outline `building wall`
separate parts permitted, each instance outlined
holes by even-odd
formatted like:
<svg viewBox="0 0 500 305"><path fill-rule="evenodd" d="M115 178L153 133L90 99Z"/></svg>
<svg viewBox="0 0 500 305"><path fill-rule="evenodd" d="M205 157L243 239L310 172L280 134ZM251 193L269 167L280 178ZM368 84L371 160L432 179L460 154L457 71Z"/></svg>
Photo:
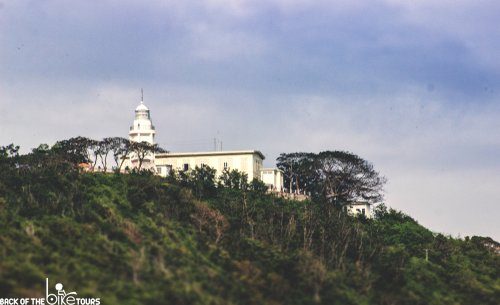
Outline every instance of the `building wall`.
<svg viewBox="0 0 500 305"><path fill-rule="evenodd" d="M367 218L371 218L373 217L370 204L366 202L355 202L348 205L347 206L347 211L352 215L364 214Z"/></svg>
<svg viewBox="0 0 500 305"><path fill-rule="evenodd" d="M283 174L281 170L274 168L265 168L261 170L261 179L271 190L276 191L282 191L283 189Z"/></svg>
<svg viewBox="0 0 500 305"><path fill-rule="evenodd" d="M248 180L250 181L254 178L260 178L260 173L263 163L263 158L260 153L253 151L246 151L242 152L217 152L195 153L177 153L157 154L155 160L156 168L158 173L163 176L167 175L170 169L176 170L178 171L194 169L196 166L200 167L204 165L214 168L217 172L217 176L221 175L224 169L232 170L235 169L248 174Z"/></svg>

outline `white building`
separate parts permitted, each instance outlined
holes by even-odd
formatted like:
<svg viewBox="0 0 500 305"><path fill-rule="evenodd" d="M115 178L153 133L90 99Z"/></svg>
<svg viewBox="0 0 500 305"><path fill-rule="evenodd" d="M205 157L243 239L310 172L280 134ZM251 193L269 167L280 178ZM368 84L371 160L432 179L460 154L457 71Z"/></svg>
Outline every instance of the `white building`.
<svg viewBox="0 0 500 305"><path fill-rule="evenodd" d="M244 172L248 175L249 182L255 178L260 179L260 175L263 165L264 156L260 151L252 150L245 150L243 151L225 151L195 152L169 153L156 154L155 163L157 171L160 175L165 176L172 170L183 171L188 171L196 167L207 166L216 169L218 176L226 169L231 170L235 169L239 171Z"/></svg>
<svg viewBox="0 0 500 305"><path fill-rule="evenodd" d="M276 168L263 168L263 161L265 157L259 150L240 150L238 151L219 151L197 152L176 152L149 154L143 161L142 168L155 171L158 175L165 176L169 175L172 170L181 171L188 171L194 169L195 167L208 166L216 170L216 175L220 176L225 169L230 170L236 170L247 173L249 182L255 178L259 179L266 184L270 191L278 192L282 192L284 184L283 172ZM155 144L155 138L156 132L150 116L150 110L146 107L141 98L141 102L135 110L135 117L132 125L129 131L129 140L135 142L146 142L150 144ZM373 218L370 202L353 202L346 206L347 212L353 215L363 214L368 218ZM138 167L138 158L132 152L125 162L125 167L131 168ZM289 194L283 194L283 196L292 195L294 199L298 199L294 196L304 196L300 200L308 199L307 195Z"/></svg>
<svg viewBox="0 0 500 305"><path fill-rule="evenodd" d="M162 176L167 176L172 170L181 171L187 171L205 165L215 169L217 176L220 176L225 169L232 170L236 170L247 173L249 182L255 178L260 179L268 186L270 190L281 191L283 187L283 176L281 171L275 168L271 169L263 169L263 164L264 156L259 150L241 150L237 151L220 151L198 152L175 152L151 154L146 157L143 162L142 168L146 169L150 169ZM134 121L129 131L129 140L135 142L146 142L150 144L154 144L156 132L151 120L150 111L141 100L140 105L136 108ZM131 168L138 167L138 157L131 153L129 158L125 161L125 167Z"/></svg>
<svg viewBox="0 0 500 305"><path fill-rule="evenodd" d="M155 136L155 128L152 123L149 109L144 104L142 100L135 110L135 117L132 125L129 131L129 140L136 142L146 142L150 144L154 144Z"/></svg>
<svg viewBox="0 0 500 305"><path fill-rule="evenodd" d="M152 123L149 109L146 107L141 99L140 103L135 110L135 117L132 125L129 130L129 140L135 142L146 142L150 144L154 144L155 136L155 128ZM155 156L152 152L145 157L143 161L142 168L147 169L154 169L155 160ZM126 165L130 168L138 167L138 159L136 154L132 153Z"/></svg>
<svg viewBox="0 0 500 305"><path fill-rule="evenodd" d="M283 174L281 170L276 168L263 168L261 171L261 175L260 179L267 185L269 189L276 192L280 192L283 191L283 187L284 181Z"/></svg>
<svg viewBox="0 0 500 305"><path fill-rule="evenodd" d="M367 202L351 202L350 204L346 206L347 210L348 213L354 216L360 215L364 215L368 218L372 218L373 216L371 209L371 204Z"/></svg>

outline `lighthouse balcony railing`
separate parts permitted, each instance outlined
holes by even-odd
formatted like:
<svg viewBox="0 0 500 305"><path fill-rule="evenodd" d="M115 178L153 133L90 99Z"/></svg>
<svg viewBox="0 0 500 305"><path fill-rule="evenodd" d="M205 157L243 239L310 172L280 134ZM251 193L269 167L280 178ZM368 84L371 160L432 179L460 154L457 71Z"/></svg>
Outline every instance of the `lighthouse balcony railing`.
<svg viewBox="0 0 500 305"><path fill-rule="evenodd" d="M150 127L151 130L155 130L155 128L152 124ZM129 130L134 130L134 126L130 126ZM140 127L137 129L142 129Z"/></svg>

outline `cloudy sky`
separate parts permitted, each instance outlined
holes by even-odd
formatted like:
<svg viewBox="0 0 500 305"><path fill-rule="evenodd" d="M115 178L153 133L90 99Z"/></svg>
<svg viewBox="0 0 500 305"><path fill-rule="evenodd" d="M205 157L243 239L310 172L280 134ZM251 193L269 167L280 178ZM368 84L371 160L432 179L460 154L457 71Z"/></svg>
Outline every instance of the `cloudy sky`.
<svg viewBox="0 0 500 305"><path fill-rule="evenodd" d="M497 57L500 52L500 1L425 0L417 1L375 0L322 1L290 0L130 1L0 0L0 146L13 142L27 151L39 144L79 135L97 138L108 136L126 136L143 87L145 102L151 109L159 143L171 151L210 150L215 136L222 141L224 149L259 149L267 156L266 165L272 166L279 152L335 150L351 151L370 161L387 178L386 201L389 206L402 210L433 230L455 236L488 235L500 240L500 62Z"/></svg>

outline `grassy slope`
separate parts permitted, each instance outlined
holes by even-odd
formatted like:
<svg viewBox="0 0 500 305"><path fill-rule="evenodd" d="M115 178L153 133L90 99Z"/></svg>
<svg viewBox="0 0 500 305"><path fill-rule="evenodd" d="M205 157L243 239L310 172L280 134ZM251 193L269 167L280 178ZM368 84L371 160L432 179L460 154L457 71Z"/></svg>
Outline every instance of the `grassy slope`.
<svg viewBox="0 0 500 305"><path fill-rule="evenodd" d="M195 199L189 190L149 175L88 175L44 176L0 184L0 297L31 297L44 295L44 277L64 283L67 290L77 291L80 296L101 297L103 304L415 304L494 304L500 298L499 257L485 247L482 239L457 240L433 234L410 218L394 211L385 211L377 222L342 217L327 225L333 229L319 230L311 246L304 250L303 233L309 211L301 203L233 190L219 190L215 196L202 201ZM431 261L425 263L422 248L431 248ZM329 242L320 244L316 241L327 236Z"/></svg>

